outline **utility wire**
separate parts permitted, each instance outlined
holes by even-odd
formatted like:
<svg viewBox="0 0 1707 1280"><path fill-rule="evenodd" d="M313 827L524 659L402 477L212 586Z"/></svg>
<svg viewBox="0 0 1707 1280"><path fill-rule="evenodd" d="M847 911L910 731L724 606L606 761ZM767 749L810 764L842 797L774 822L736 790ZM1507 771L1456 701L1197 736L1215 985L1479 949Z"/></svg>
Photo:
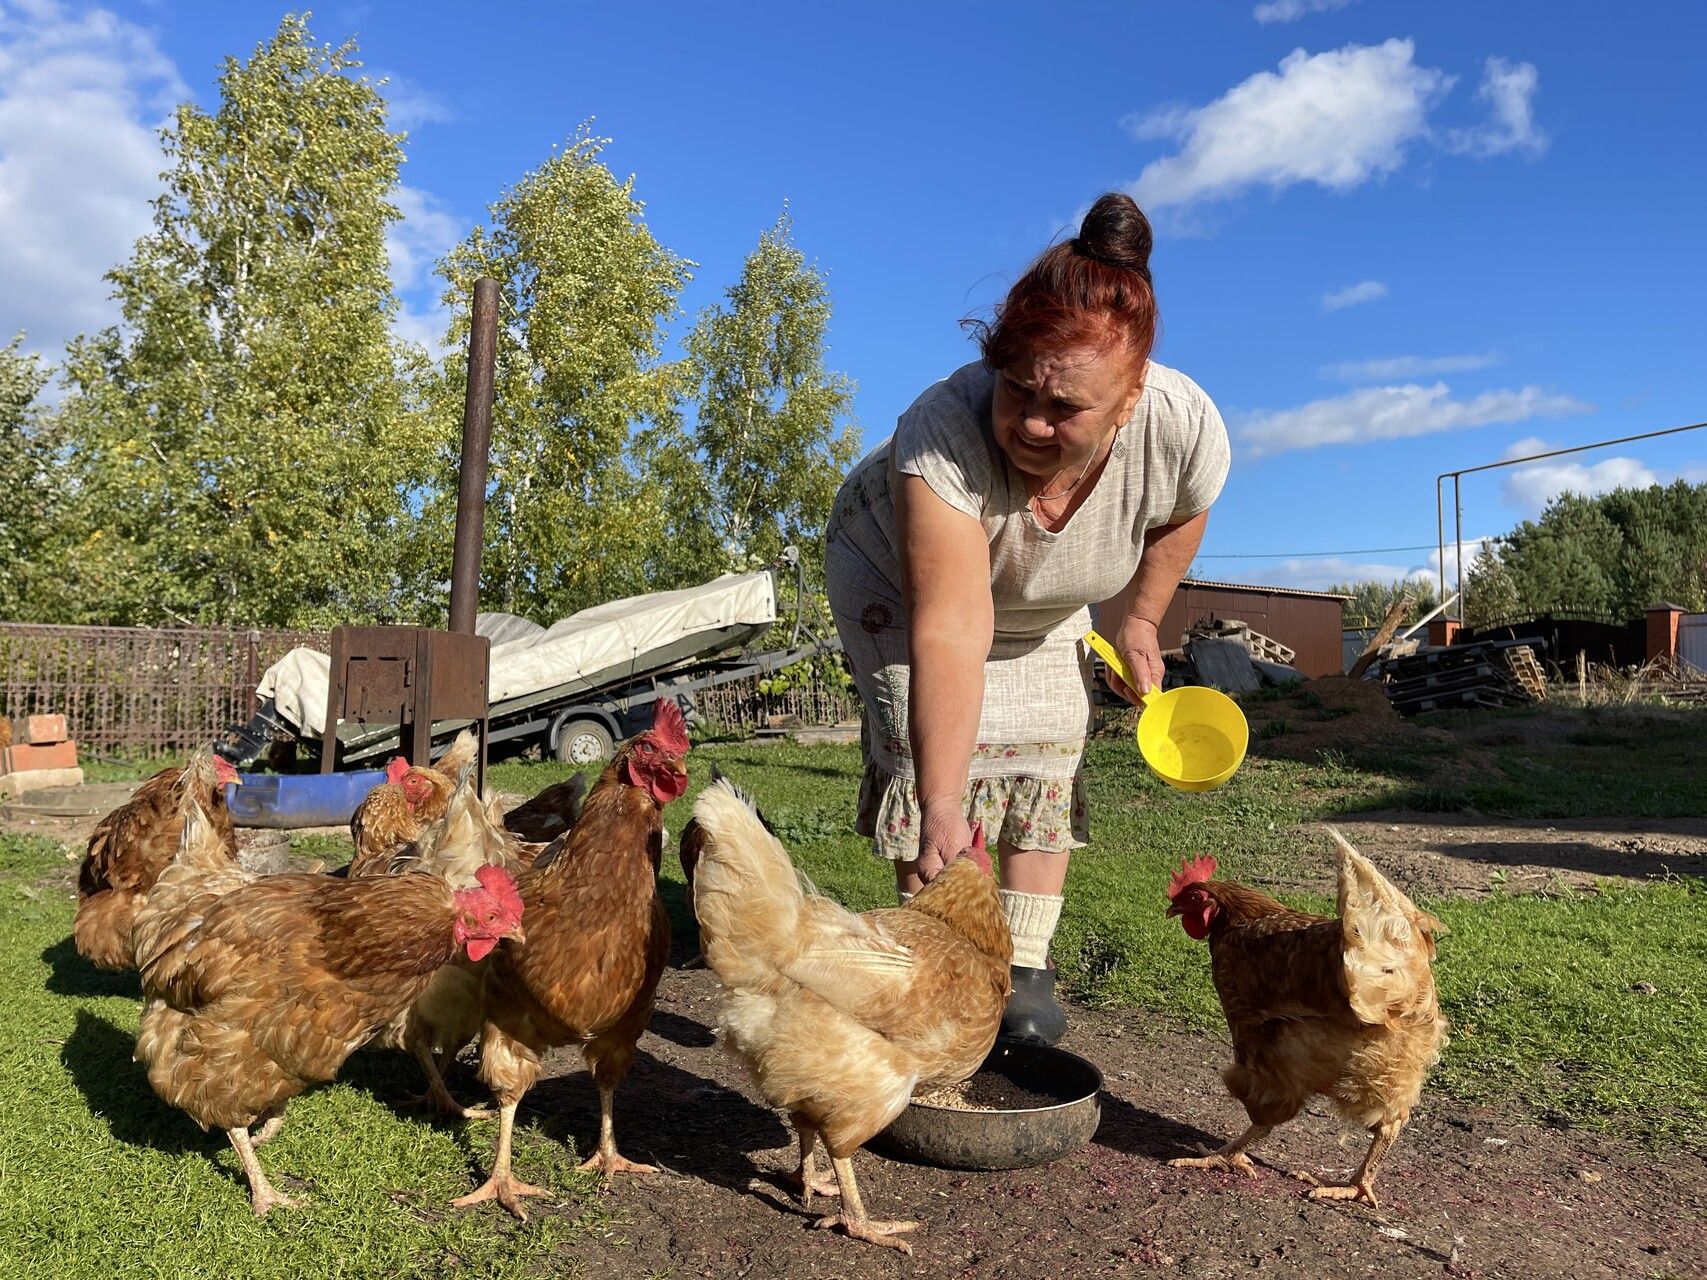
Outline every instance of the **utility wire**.
<svg viewBox="0 0 1707 1280"><path fill-rule="evenodd" d="M1196 559L1256 559L1327 558L1339 556L1430 550L1437 549L1433 543L1424 545L1325 551L1274 553L1224 553L1200 554Z"/></svg>

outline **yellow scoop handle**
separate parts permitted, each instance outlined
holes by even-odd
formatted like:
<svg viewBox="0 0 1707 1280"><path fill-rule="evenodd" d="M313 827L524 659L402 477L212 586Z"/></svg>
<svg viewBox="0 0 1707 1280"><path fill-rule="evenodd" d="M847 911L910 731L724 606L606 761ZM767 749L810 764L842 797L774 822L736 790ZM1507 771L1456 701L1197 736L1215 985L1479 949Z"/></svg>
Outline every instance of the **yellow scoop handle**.
<svg viewBox="0 0 1707 1280"><path fill-rule="evenodd" d="M1136 683L1125 661L1108 641L1093 629L1087 632L1083 639L1104 661L1133 691L1137 692ZM1151 693L1140 695L1143 702L1148 703L1160 690L1151 689Z"/></svg>

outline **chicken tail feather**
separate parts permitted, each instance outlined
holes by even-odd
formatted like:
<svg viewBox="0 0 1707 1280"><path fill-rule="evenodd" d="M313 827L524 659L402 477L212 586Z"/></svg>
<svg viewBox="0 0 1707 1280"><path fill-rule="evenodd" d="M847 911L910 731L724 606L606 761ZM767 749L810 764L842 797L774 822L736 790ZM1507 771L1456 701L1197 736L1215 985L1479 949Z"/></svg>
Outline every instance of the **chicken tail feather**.
<svg viewBox="0 0 1707 1280"><path fill-rule="evenodd" d="M436 771L450 778L460 778L463 772L475 763L478 747L478 737L471 731L466 729L458 733L452 744L432 766Z"/></svg>
<svg viewBox="0 0 1707 1280"><path fill-rule="evenodd" d="M1338 914L1342 930L1344 968L1348 998L1354 1013L1366 1024L1382 1024L1433 1000L1433 984L1428 962L1433 953L1433 937L1445 931L1439 920L1418 908L1390 882L1333 827L1326 828L1339 849Z"/></svg>
<svg viewBox="0 0 1707 1280"><path fill-rule="evenodd" d="M766 829L755 808L730 782L720 780L704 790L696 802L693 814L704 836L693 880L693 902L706 960L727 987L756 980L767 970L786 963L798 945L799 921L805 900L802 883L787 852Z"/></svg>

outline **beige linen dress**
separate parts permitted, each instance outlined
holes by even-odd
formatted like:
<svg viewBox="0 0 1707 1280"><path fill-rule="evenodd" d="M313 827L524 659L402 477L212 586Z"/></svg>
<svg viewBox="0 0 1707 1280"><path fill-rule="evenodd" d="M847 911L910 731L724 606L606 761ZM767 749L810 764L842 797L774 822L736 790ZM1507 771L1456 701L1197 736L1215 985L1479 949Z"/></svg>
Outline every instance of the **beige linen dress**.
<svg viewBox="0 0 1707 1280"><path fill-rule="evenodd" d="M1080 639L1090 625L1089 605L1114 597L1134 577L1149 529L1182 521L1207 509L1221 490L1230 461L1227 434L1217 409L1195 382L1151 361L1143 395L1114 440L1107 465L1081 507L1058 533L1043 528L1030 508L1022 476L995 443L990 419L995 377L980 363L969 364L925 391L900 418L894 435L853 468L839 492L826 534L826 576L831 607L864 708L864 773L857 825L881 858L908 860L917 857L919 808L908 734L909 659L891 484L896 473L919 475L944 502L981 521L989 542L995 630L985 662L985 690L966 798L968 819L982 820L992 848L998 835L1018 848L1063 851L1082 846L1089 834L1080 765L1090 720L1090 663Z"/></svg>

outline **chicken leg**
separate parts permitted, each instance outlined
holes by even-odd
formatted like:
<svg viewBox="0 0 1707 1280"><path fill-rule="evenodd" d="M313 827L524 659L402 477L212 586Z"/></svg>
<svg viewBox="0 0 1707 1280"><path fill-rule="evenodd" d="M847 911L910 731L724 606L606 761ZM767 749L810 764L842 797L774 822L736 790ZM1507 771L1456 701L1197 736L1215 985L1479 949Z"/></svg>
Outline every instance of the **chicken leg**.
<svg viewBox="0 0 1707 1280"><path fill-rule="evenodd" d="M1353 1180L1347 1183L1323 1183L1312 1174L1304 1171L1294 1172L1294 1177L1311 1185L1310 1198L1362 1201L1376 1209L1380 1207L1372 1186L1377 1166L1398 1135L1403 1122L1385 1122L1372 1128L1372 1140L1363 1162Z"/></svg>
<svg viewBox="0 0 1707 1280"><path fill-rule="evenodd" d="M607 1184L617 1173L652 1174L658 1171L655 1166L630 1161L618 1153L614 1139L613 1113L614 1105L614 1083L600 1082L600 1130L598 1150L578 1166L579 1170L601 1170Z"/></svg>
<svg viewBox="0 0 1707 1280"><path fill-rule="evenodd" d="M511 1172L512 1138L517 1102L502 1105L500 1112L500 1129L492 1174L485 1183L474 1191L451 1202L453 1207L466 1208L495 1199L519 1220L526 1221L527 1215L521 1197L549 1195L550 1189L517 1181Z"/></svg>
<svg viewBox="0 0 1707 1280"><path fill-rule="evenodd" d="M1176 1158L1168 1161L1169 1167L1215 1168L1238 1172L1249 1178L1256 1178L1255 1167L1244 1151L1272 1131L1273 1125L1252 1123L1245 1131L1218 1151L1201 1156Z"/></svg>
<svg viewBox="0 0 1707 1280"><path fill-rule="evenodd" d="M799 1196L803 1208L810 1208L812 1195L840 1196L839 1186L832 1175L818 1175L815 1170L815 1150L818 1139L817 1129L801 1114L796 1113L790 1117L797 1131L800 1164L797 1169L783 1175L785 1181Z"/></svg>
<svg viewBox="0 0 1707 1280"><path fill-rule="evenodd" d="M440 1114L464 1120L491 1119L494 1113L490 1109L469 1107L457 1102L446 1086L441 1062L430 1046L420 1042L412 1042L409 1047L427 1076L427 1090L423 1094L407 1099L411 1106L429 1106Z"/></svg>
<svg viewBox="0 0 1707 1280"><path fill-rule="evenodd" d="M911 1244L899 1238L900 1233L917 1230L921 1224L916 1221L873 1221L868 1219L857 1187L851 1156L837 1156L831 1151L832 1163L842 1200L842 1212L817 1219L812 1226L819 1229L839 1227L852 1238L898 1250L909 1255L913 1252Z"/></svg>
<svg viewBox="0 0 1707 1280"><path fill-rule="evenodd" d="M301 1201L277 1192L269 1182L256 1156L248 1128L244 1126L227 1130L227 1135L237 1153L250 1190L252 1210L256 1218L263 1217L274 1207L298 1207Z"/></svg>

